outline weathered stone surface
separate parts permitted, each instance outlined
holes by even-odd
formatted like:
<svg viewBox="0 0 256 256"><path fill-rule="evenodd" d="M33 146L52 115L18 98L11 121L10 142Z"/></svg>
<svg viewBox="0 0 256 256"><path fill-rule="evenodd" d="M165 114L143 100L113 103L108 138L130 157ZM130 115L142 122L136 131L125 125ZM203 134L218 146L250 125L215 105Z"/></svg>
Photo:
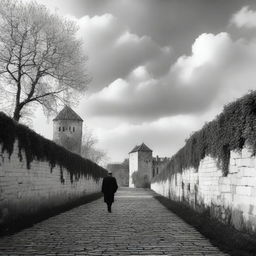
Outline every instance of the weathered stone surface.
<svg viewBox="0 0 256 256"><path fill-rule="evenodd" d="M251 149L247 146L240 152L231 152L229 171L228 175L224 177L222 172L219 168L216 160L208 156L201 160L197 173L193 168L183 170L182 174L173 174L170 179L162 182L156 182L151 185L151 188L156 192L166 197L170 197L174 200L181 201L185 201L190 204L192 208L195 208L195 202L206 208L220 209L224 209L222 213L217 215L220 221L230 224L229 217L230 215L234 215L231 219L231 223L238 229L242 230L246 229L250 232L255 232L255 224L254 217L256 218L255 210L252 210L252 206L256 206L256 163L255 156L252 156ZM217 217L215 213L213 217Z"/></svg>
<svg viewBox="0 0 256 256"><path fill-rule="evenodd" d="M0 160L0 224L8 222L10 218L16 218L23 215L32 215L45 209L66 204L66 203L100 191L101 187L101 183L96 181L91 177L81 177L78 180L74 179L73 183L71 182L70 175L66 169L56 165L52 170L48 161L32 161L29 170L26 165L26 157L24 152L22 150L22 161L18 158L19 153L18 142L15 141L13 152L10 158L7 152L2 153ZM61 182L61 172L63 177L64 182ZM0 153L2 150L2 146L0 143Z"/></svg>
<svg viewBox="0 0 256 256"><path fill-rule="evenodd" d="M117 193L112 213L108 213L106 207L102 199L83 205L42 222L11 236L5 237L0 239L0 255L45 255L109 255L113 256L120 255L124 256L127 255L174 255L178 256L183 255L228 255L221 252L192 227L187 224L174 214L169 211L156 200L153 198L153 194L150 190L134 189L128 189L128 188Z"/></svg>

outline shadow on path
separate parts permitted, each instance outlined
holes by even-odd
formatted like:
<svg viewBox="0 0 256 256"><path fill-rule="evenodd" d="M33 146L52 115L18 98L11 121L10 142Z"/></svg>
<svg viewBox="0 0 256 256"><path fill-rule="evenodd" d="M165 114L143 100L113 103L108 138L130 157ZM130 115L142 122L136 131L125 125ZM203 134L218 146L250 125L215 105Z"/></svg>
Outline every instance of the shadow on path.
<svg viewBox="0 0 256 256"><path fill-rule="evenodd" d="M0 239L0 255L109 255L113 256L120 255L193 255L228 255L221 252L215 247L195 229L167 209L158 201L154 198L155 193L150 190L121 188L116 195L112 213L108 213L102 198L58 215L41 222L16 234L4 237Z"/></svg>

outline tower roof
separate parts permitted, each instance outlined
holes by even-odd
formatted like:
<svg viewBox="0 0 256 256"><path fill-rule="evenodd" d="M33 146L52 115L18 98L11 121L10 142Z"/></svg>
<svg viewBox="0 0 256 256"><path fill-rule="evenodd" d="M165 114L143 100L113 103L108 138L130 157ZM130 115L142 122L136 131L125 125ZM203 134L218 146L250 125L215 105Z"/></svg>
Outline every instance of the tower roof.
<svg viewBox="0 0 256 256"><path fill-rule="evenodd" d="M68 106L66 105L58 114L53 120L53 121L62 120L70 120L83 121L83 119L73 110Z"/></svg>
<svg viewBox="0 0 256 256"><path fill-rule="evenodd" d="M140 145L136 145L133 149L133 150L128 153L131 153L140 151L145 152L152 152L152 150L147 146L143 143Z"/></svg>

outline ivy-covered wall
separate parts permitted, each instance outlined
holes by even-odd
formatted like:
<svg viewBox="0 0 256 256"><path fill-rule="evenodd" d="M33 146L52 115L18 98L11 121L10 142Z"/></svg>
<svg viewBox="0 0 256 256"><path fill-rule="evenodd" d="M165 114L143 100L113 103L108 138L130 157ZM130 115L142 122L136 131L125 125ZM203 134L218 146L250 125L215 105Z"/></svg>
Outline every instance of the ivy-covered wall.
<svg viewBox="0 0 256 256"><path fill-rule="evenodd" d="M187 141L184 147L177 152L172 158L164 170L157 176L153 180L150 187L158 193L177 201L187 204L197 211L209 213L213 217L220 221L233 226L237 229L249 232L256 233L256 123L256 92L254 91L224 107L223 112L212 121L204 125L202 129L194 133Z"/></svg>
<svg viewBox="0 0 256 256"><path fill-rule="evenodd" d="M218 166L222 171L224 176L228 175L230 154L231 151L241 151L243 148L246 141L249 144L252 150L252 155L255 155L256 151L256 91L253 91L234 102L231 103L225 106L223 112L216 117L215 120L205 124L201 130L194 132L190 138L186 142L185 146L178 151L171 159L166 167L160 174L155 177L154 181L162 181L167 179L172 173L181 172L185 169L192 168L198 170L199 165L201 160L208 156L209 156L217 160Z"/></svg>
<svg viewBox="0 0 256 256"><path fill-rule="evenodd" d="M107 171L103 168L89 160L83 158L76 154L70 152L51 141L46 139L23 125L17 123L0 111L0 227L11 221L13 221L20 216L27 216L36 214L43 210L63 205L93 193L100 192L101 186L101 179L107 175Z"/></svg>
<svg viewBox="0 0 256 256"><path fill-rule="evenodd" d="M222 170L218 168L216 159L209 157L205 157L200 163L198 170L193 168L185 169L181 172L171 174L169 178L163 181L156 181L151 184L151 189L160 194L166 197L184 204L188 205L196 211L210 216L226 224L234 227L239 230L256 234L256 160L255 156L251 156L251 148L244 147L241 152L237 152L231 151L229 172L227 176L223 176Z"/></svg>

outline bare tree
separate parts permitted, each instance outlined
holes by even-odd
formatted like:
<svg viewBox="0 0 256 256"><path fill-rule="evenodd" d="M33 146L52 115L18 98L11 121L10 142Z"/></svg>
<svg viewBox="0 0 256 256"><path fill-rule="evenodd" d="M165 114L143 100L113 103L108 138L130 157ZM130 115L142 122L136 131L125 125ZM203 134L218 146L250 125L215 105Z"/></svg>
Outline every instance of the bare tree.
<svg viewBox="0 0 256 256"><path fill-rule="evenodd" d="M86 68L87 58L82 49L82 43L77 37L77 32L78 28L73 21L60 17L59 15L50 13L46 7L35 2L27 3L26 4L16 0L0 0L0 7L0 101L11 104L14 119L18 122L25 108L34 104L40 104L46 114L50 114L55 110L57 105L62 101L66 103L72 101L72 97L86 89L90 80Z"/></svg>
<svg viewBox="0 0 256 256"><path fill-rule="evenodd" d="M98 141L93 134L89 129L86 129L83 138L81 151L81 155L85 158L89 159L94 162L100 164L105 164L108 159L107 153L104 151L97 148L96 149L96 145Z"/></svg>

